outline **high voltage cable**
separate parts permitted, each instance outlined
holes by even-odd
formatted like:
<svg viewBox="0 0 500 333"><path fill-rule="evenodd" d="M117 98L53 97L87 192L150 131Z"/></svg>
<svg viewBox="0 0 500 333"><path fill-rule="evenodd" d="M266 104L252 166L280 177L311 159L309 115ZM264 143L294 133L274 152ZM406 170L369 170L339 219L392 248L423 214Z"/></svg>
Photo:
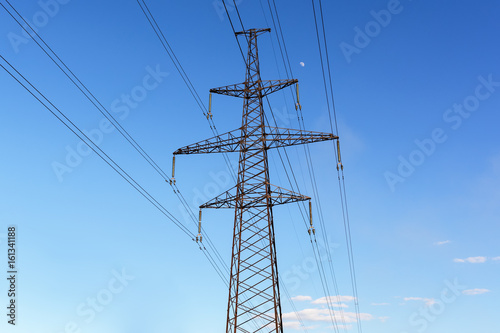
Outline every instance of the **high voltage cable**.
<svg viewBox="0 0 500 333"><path fill-rule="evenodd" d="M54 51L12 5L6 0L7 3L21 19L25 22L26 26L30 28L33 34L27 30L25 26L14 16L10 10L0 3L0 4L7 12L24 30L28 34L29 34L36 43L42 50L84 95L98 110L108 121L115 126L119 132L134 148L154 169L164 180L170 180L169 177L135 140L110 113L86 86ZM174 189L174 191L178 196L182 194ZM35 37L36 35L42 44L41 45Z"/></svg>
<svg viewBox="0 0 500 333"><path fill-rule="evenodd" d="M287 50L286 48L284 39L279 18L275 2L273 1L273 6L275 10L276 14L276 20L278 23L278 28L276 25L270 0L267 0L270 12L271 12L271 18L275 29L275 33L277 37L278 43L283 60L287 77L289 77L288 70L286 66L285 59L285 55L286 57L290 72L290 77L293 77L293 72L290 63ZM279 38L280 34L283 42L283 49L282 48L281 43ZM283 50L284 48L284 53L283 55Z"/></svg>
<svg viewBox="0 0 500 333"><path fill-rule="evenodd" d="M209 124L211 130L215 137L219 135L218 131L212 118L208 113L208 111L206 107L184 69L174 52L164 34L146 3L145 0L136 0L142 11L168 55L187 87ZM236 178L230 162L229 158L226 153L222 154L227 165L230 173L234 180Z"/></svg>
<svg viewBox="0 0 500 333"><path fill-rule="evenodd" d="M162 31L156 21L148 7L146 3L142 0L137 0L137 2L156 34L175 66L189 90L195 100L201 109L204 111L205 107L202 101L197 92L194 88L189 78L186 74L182 66L179 62L175 54L172 50Z"/></svg>
<svg viewBox="0 0 500 333"><path fill-rule="evenodd" d="M288 298L293 310L295 313L304 331L308 332L307 331L300 315L295 306L285 285L283 283L283 288ZM242 55L244 62L246 63L239 40L236 35L236 32L233 25L228 11L224 0L222 0L228 17L231 24L231 27L235 36L238 45ZM236 11L240 20L241 25L243 30L244 30L243 22L241 20L241 16L237 7L236 3L234 3ZM271 106L270 110L276 125L277 126L276 120L273 113ZM280 153L279 154L280 158L284 167L284 164ZM245 34L245 38L248 43L248 40ZM267 96L266 98L269 105L269 102ZM283 149L285 153L285 155L287 150ZM304 220L305 220L304 216L302 215ZM294 171L291 169L292 173ZM267 117L266 120L268 122ZM307 222L306 227L307 229ZM285 170L286 173L286 167ZM288 178L288 172L287 175ZM278 150L279 153L279 149ZM290 167L291 168L291 164ZM302 210L301 213L302 214Z"/></svg>
<svg viewBox="0 0 500 333"><path fill-rule="evenodd" d="M236 31L233 24L226 5L225 0L222 0L223 5L231 26L233 33L236 33ZM235 35L239 48L240 52L245 63L246 63L246 59L243 52L242 48L236 35ZM236 10L238 10L236 4L235 2L235 6Z"/></svg>
<svg viewBox="0 0 500 333"><path fill-rule="evenodd" d="M345 204L345 211L344 226L350 261L351 275L354 295L356 299L355 302L356 311L359 318L360 312L359 307L356 272L354 262L354 256L352 246L352 242L348 209L344 172L342 167L340 171L342 178L342 189L340 189L340 174L339 177L339 189L341 192L341 199L343 193L343 207ZM323 13L322 0L319 0L323 37L325 48L326 64L327 62L328 73L330 89L331 93L332 107L334 115L335 127L338 134L338 124L337 120L335 103L333 93L333 89L329 56L326 36L326 32L324 24L324 17ZM362 332L361 322L358 319L358 330ZM334 149L336 154L341 154Z"/></svg>
<svg viewBox="0 0 500 333"><path fill-rule="evenodd" d="M320 267L320 275L323 287L324 290L327 297L327 303L331 302L330 298L328 296L329 292L328 291L328 286L323 283L323 276L326 279L323 266L321 261L319 261L320 265L317 266ZM331 311L330 312L332 322L336 328L337 332L338 331L337 322L336 324L336 319ZM290 67L290 73L292 73L292 71L290 63L288 58L288 54L286 50L286 47L284 46L286 55L288 60L288 64ZM293 174L293 169L291 168L291 164L285 149L284 150L286 155L292 172ZM276 123L272 109L269 103L269 100L267 99L271 112L272 115L275 122ZM237 7L235 7L239 17L240 17L239 12ZM282 33L281 27L280 25L281 37L283 38L283 34ZM319 255L319 248L317 248L317 242L315 242L318 253ZM314 245L311 240L312 247L314 252ZM277 13L276 5L274 2L274 7ZM281 52L284 62L283 52L282 49ZM321 275L321 271L323 271L323 275L322 277ZM270 9L271 9L269 1L268 2ZM281 48L281 43L279 43L280 46L280 50ZM295 181L298 187L298 185L295 178ZM279 42L279 38L277 34L278 39L278 43ZM288 70L286 70L287 74L288 76ZM293 95L293 91L291 88L292 92L292 97ZM273 18L273 24L274 22L274 16ZM286 68L286 62L285 64L285 70ZM299 126L300 124L300 118L299 120ZM293 185L291 185L292 187L292 191L293 189ZM298 312L295 311L297 314L298 316ZM277 30L276 28L276 24L275 27L276 31ZM310 157L310 152L309 154L309 159ZM280 155L280 160L281 158L281 153ZM278 22L279 24L279 20L278 18ZM283 39L283 43L284 43L284 39ZM306 222L306 226L307 228L307 224ZM238 43L239 45L239 40ZM286 172L286 167L285 170Z"/></svg>
<svg viewBox="0 0 500 333"><path fill-rule="evenodd" d="M207 116L206 108L196 91L179 61L158 24L152 14L144 0L137 0L138 3L149 22L170 58L181 76L188 87L203 113L204 116ZM218 259L224 268L229 271L229 269L223 260L220 254L211 241L207 233L204 232L209 245L216 254ZM219 273L222 271L208 251L208 255L207 258L220 276L223 276ZM225 153L223 153L227 166L232 176L236 181L236 178L229 159ZM211 117L207 117L211 130L218 136L219 134L215 125ZM189 212L193 219L196 224L196 217L189 207ZM223 279L224 282L227 286L227 280ZM204 245L202 249L205 249ZM182 197L184 201L186 200Z"/></svg>
<svg viewBox="0 0 500 333"><path fill-rule="evenodd" d="M312 164L311 154L309 147L304 147L309 173L313 186L313 190L318 199L315 203L318 213L323 231L323 236L325 244L328 244L328 240L326 236L326 228L324 223L324 219L321 207L321 204L314 173L314 168ZM272 8L269 0L268 0L268 4L276 31L281 31L279 36L277 32L276 34L279 44L282 57L287 74L288 76L287 63L290 68L290 73L293 73L290 63L283 34L275 1L273 0L274 8L276 14L279 30L276 26ZM335 274L333 269L331 255L328 246L326 248L329 264L331 274L337 296L337 301L340 305L340 301ZM302 129L304 121L303 119L302 110L298 113L298 117L299 127ZM320 263L320 277L322 277L322 282L323 284L323 279L322 275L326 276L321 260ZM282 41L285 52L285 57L279 40L281 34ZM342 321L345 325L345 321L342 308L340 309ZM326 287L328 290L328 283L325 279ZM331 301L328 297L327 302ZM284 60L286 55L287 61ZM322 286L325 290L325 285ZM293 89L292 91L292 97L293 95ZM317 241L315 246L317 247ZM316 249L319 251L319 248ZM313 249L314 251L314 244Z"/></svg>
<svg viewBox="0 0 500 333"><path fill-rule="evenodd" d="M119 132L134 148L155 170L158 173L163 177L168 179L168 177L158 165L131 136L92 93L68 67L51 48L22 16L10 3L8 0L5 0L6 2L30 29L34 34L27 30L25 26L16 18L10 10L0 3L0 4L16 22L35 42L42 50L70 80L100 112ZM47 49L44 48L34 36L38 37L41 42Z"/></svg>
<svg viewBox="0 0 500 333"><path fill-rule="evenodd" d="M143 156L155 169L161 176L163 173L163 177L169 180L170 179L163 170L161 170L157 164L147 155L140 145L138 145L136 141L130 136L126 130L121 127L117 121L113 118L112 118L116 123L126 134L127 135L123 134L120 130L120 132L134 147L137 150L142 154L143 152L145 155L145 156L143 154ZM102 105L95 97L81 82L62 61L50 48L43 40L40 36L38 36L31 26L28 25L35 33L40 39L50 50L57 58L59 60L60 60L63 65L75 78L84 88L95 100L102 108ZM177 188L177 193L175 189L174 188L174 192L179 194L181 197L181 202L184 202L187 206L187 203L185 199L182 195L178 189ZM47 106L36 96L32 93L33 96L43 105L47 108ZM44 50L44 51L55 63L55 60ZM75 85L76 85L72 78L69 77L67 73L65 73ZM92 100L85 94L93 104L98 108ZM26 88L26 86L22 84L19 80L15 79L22 85ZM137 147L130 142L131 139L137 146ZM14 9L11 4L7 1L8 4ZM62 71L62 68L56 63L56 64ZM213 257L211 262L210 258L209 260L212 265ZM91 149L95 151L94 148L93 148L89 146ZM3 5L1 6L8 11ZM107 116L108 120L113 123ZM104 159L101 155L98 154L100 157ZM14 18L18 24L20 23ZM88 143L86 142L81 138L87 145ZM209 255L211 257L210 253L208 253L208 257ZM141 186L140 188L145 191ZM159 204L155 199L154 201ZM13 15L9 12L9 13L11 16ZM37 43L41 48L41 45ZM143 196L145 195L141 192L141 193ZM6 68L2 66L2 68L3 68L5 69ZM131 184L132 185L135 189L135 186ZM81 89L79 86L78 88L81 90ZM123 176L121 173L120 175L123 177ZM100 109L101 113L103 112ZM241 22L241 18L240 16L240 20ZM10 72L8 73L12 75ZM115 162L111 160L113 163ZM148 195L150 194L146 192ZM105 161L109 164L106 160ZM230 170L232 171L231 167ZM27 23L26 20L25 23ZM30 34L29 31L28 34ZM51 111L50 108L49 111ZM114 167L111 165L110 165L110 166ZM116 168L115 171L117 171ZM33 39L36 41L34 38ZM110 116L112 117L111 114ZM66 123L65 125L67 126ZM126 137L128 136L129 138ZM91 141L90 138L89 140ZM146 156L147 156L147 158L145 157ZM127 178L126 180L128 181ZM163 208L161 205L160 206ZM205 254L206 255L207 257L207 254ZM50 104L52 104L51 102ZM129 139L130 137L130 141ZM98 146L97 148L99 148ZM155 167L156 165L156 169ZM149 12L149 9L148 10ZM19 16L19 13L18 14ZM156 25L156 22L155 23ZM175 55L174 56L175 58ZM183 72L183 69L182 70ZM31 91L30 92L31 94ZM198 97L199 99L199 96ZM128 174L127 175L128 177ZM192 237L192 234L191 235ZM217 269L216 270L217 272Z"/></svg>
<svg viewBox="0 0 500 333"><path fill-rule="evenodd" d="M330 110L330 100L328 95L328 91L325 73L324 63L323 59L323 55L321 49L320 37L318 29L318 25L315 6L314 0L311 0L313 9L314 18L316 33L317 41L320 54L320 60L322 72L323 81L324 85L326 99L328 112L329 116L330 124L330 126L333 133L333 125L332 118ZM332 91L332 100L333 98L333 89ZM328 71L330 71L330 69L328 66ZM338 134L338 129L337 131L337 136ZM326 43L326 39L325 37L325 41ZM331 85L331 81L330 79L330 83ZM323 28L324 30L324 25Z"/></svg>
<svg viewBox="0 0 500 333"><path fill-rule="evenodd" d="M326 276L324 272L323 264L322 264L321 260L316 260L317 264L319 262L318 267L320 267L320 275L323 288L324 291L326 296L327 303L329 306L330 311L329 311L334 328L338 331L338 326L336 318L333 313L330 307L330 306L333 307L333 304L330 304L331 300L329 296L329 291L327 283ZM295 307L293 306L294 310L295 313L305 330L305 328L299 313L297 312ZM316 241L314 244L311 239L311 245L313 249L314 253L316 253L315 250L314 246L315 244L319 256L319 249ZM292 172L293 174L293 169L292 169L290 161L286 152L286 149L284 149L286 155ZM267 97L266 98L268 103L275 122L276 124L276 121ZM239 12L237 6L235 7L239 17L240 17ZM342 319L345 325L345 322L343 318L343 312L341 308L342 318ZM239 46L241 50L241 47L238 38L236 38ZM282 162L283 164L283 161L280 153L280 158ZM231 24L234 33L234 26ZM293 302L290 297L290 302L293 304ZM299 119L299 127L300 125L300 117ZM229 14L226 10L226 12L229 17ZM291 88L292 92L292 97L293 95L293 91ZM243 25L242 23L242 28L244 29ZM310 151L309 153L309 159L310 157ZM286 54L288 58L288 54L286 53ZM285 69L286 67L286 62L285 64ZM291 65L290 67L290 72L291 70ZM292 186L292 191L293 189L293 184ZM304 221L306 223L306 227L307 227L307 223ZM336 280L335 282L335 287L336 285ZM290 65L289 60L288 63ZM283 36L282 33L281 36ZM283 57L283 52L282 55ZM288 70L287 73L288 75ZM303 122L303 117L302 120ZM286 172L286 167L285 170ZM296 180L295 181L297 184Z"/></svg>
<svg viewBox="0 0 500 333"><path fill-rule="evenodd" d="M12 12L1 3L0 4L4 9L28 35L30 35L32 38L41 49L85 96L99 111L108 121L115 126L119 132L134 148L155 170L165 181L170 181L170 178L133 138L109 112L92 93L60 58L53 50L12 5L6 0L6 2L19 17L25 22L26 26L30 28L33 34L27 30L25 26L14 16ZM185 209L189 212L190 208L182 194L175 184L172 187L174 192ZM216 255L219 260L223 261L215 246L207 235L206 237L209 246ZM204 246L199 248L203 250L207 250ZM38 41L35 36L40 40L41 44ZM198 224L195 220L194 224Z"/></svg>
<svg viewBox="0 0 500 333"><path fill-rule="evenodd" d="M163 214L185 233L189 238L194 239L194 234L192 233L184 226L163 206L137 182L126 172L110 157L84 133L61 111L42 93L0 54L0 58L20 77L16 77L16 75L2 64L0 66L39 102L83 142L116 172L152 204Z"/></svg>
<svg viewBox="0 0 500 333"><path fill-rule="evenodd" d="M219 135L219 134L214 122L208 115L206 107L200 97L180 62L174 52L164 34L153 15L151 11L144 0L136 0L143 13L150 24L159 40L187 87L203 114L203 116L207 118L210 128L214 135ZM196 216L189 205L176 184L173 184L174 192L179 193L179 199L188 213L195 225L199 224L198 223ZM210 249L214 252L219 263L224 266L226 265L222 257L203 227L201 227ZM235 179L234 171L232 168L229 158L226 153L222 153L231 176ZM204 246L203 249L207 249Z"/></svg>
<svg viewBox="0 0 500 333"><path fill-rule="evenodd" d="M310 150L304 147L304 151L306 155L306 159L308 163L308 167L311 179L313 182L313 189L318 198L318 202L316 204L320 218L321 225L324 231L325 229L326 231L320 202L319 201L319 195L316 182L315 183L314 169L310 163L311 156L310 154ZM290 72L292 73L292 71L285 43L281 26L275 1L273 0L274 8L276 13L280 34L283 40L283 45L287 59L286 63L284 58L278 33L276 34L280 48L280 50L287 74L288 74L287 63L290 68ZM340 305L340 301L339 294L335 274L332 264L331 255L328 247L326 247L327 252L329 260L329 265L332 278L337 296L337 301ZM272 9L269 0L268 2L269 7L275 28L278 32L274 18ZM325 244L328 244L326 233L327 232L322 232ZM300 116L298 112L299 127L300 125L300 120L304 121L302 115L300 111ZM341 313L342 322L345 324L345 320L344 318L342 308ZM357 303L357 295L355 292L356 298ZM261 6L263 10L262 4L261 0ZM293 95L293 89L292 91L292 97Z"/></svg>
<svg viewBox="0 0 500 333"><path fill-rule="evenodd" d="M325 291L325 299L327 303L327 307L329 311L330 317L335 331L339 332L338 324L335 316L333 308L333 304L330 298L328 284L326 280L326 276L323 265L319 263L321 263L321 259L319 253L319 249L317 246L316 237L314 234L314 243L316 244L317 254L314 245L312 236L310 236L310 241L313 248L314 255L315 259L317 265L320 270L320 276L321 282Z"/></svg>
<svg viewBox="0 0 500 333"><path fill-rule="evenodd" d="M167 52L171 60L175 63L179 63L179 66L176 66L180 75L187 77L184 81L188 87L193 92L197 92L187 76L175 54L168 43L161 29L154 18L146 3L142 1L144 8L138 0L138 2L142 10L163 46ZM204 232L206 241L208 241L209 245L215 253L219 261L226 270L229 271L229 269L223 260L220 254L215 247L206 232ZM213 267L222 279L222 270L208 251L208 256L205 254ZM192 95L197 100L198 104L202 110L204 116L207 115L205 106L199 97L197 93ZM219 134L212 119L207 117L211 128L215 135L219 135ZM225 159L232 176L235 178L235 176L231 166L229 159L224 152ZM194 222L196 223L196 217L190 208L186 208L192 217ZM224 283L227 285L227 280L223 278ZM204 245L202 249L205 249ZM179 70L180 66L181 70Z"/></svg>
<svg viewBox="0 0 500 333"><path fill-rule="evenodd" d="M355 271L350 224L346 194L344 172L343 167L339 169L337 165L340 196L341 200L344 225L348 254L351 280L355 302L355 308L358 318L357 323L358 331L362 333L362 328L360 318L359 300L358 295L356 273ZM323 9L321 0L319 0L323 38L325 49L325 53L327 65L331 96L333 110L334 114L335 126L338 135L338 129L335 105L333 93L333 88L331 76L331 71L328 53L326 34L324 23ZM321 61L325 91L328 107L330 121L330 125L333 132L333 127L331 113L329 105L328 92L324 71L323 58L323 54L321 50L321 46L316 15L314 0L312 0L312 4L314 16L317 38ZM340 151L337 151L335 145L334 146L335 157L340 156Z"/></svg>
<svg viewBox="0 0 500 333"><path fill-rule="evenodd" d="M337 135L338 135L338 124L337 120L335 103L334 98L332 79L330 65L326 35L326 30L325 30L323 13L322 0L319 0L321 19L323 33L323 37L325 48L325 53L328 72L330 89L331 93L332 107L334 115L335 127ZM313 4L314 6L314 1Z"/></svg>

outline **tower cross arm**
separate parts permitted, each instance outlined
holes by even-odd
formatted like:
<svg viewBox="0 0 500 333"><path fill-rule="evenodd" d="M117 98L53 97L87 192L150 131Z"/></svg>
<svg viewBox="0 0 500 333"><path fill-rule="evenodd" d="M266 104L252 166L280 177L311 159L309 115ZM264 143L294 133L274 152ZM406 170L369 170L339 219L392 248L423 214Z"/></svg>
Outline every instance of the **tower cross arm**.
<svg viewBox="0 0 500 333"><path fill-rule="evenodd" d="M237 129L230 132L225 133L190 145L177 149L173 154L178 155L215 153L219 153L234 152L240 151L242 141L241 134L241 129Z"/></svg>
<svg viewBox="0 0 500 333"><path fill-rule="evenodd" d="M267 203L267 196L269 197L271 206L279 205L302 201L310 200L310 197L270 184L270 190L268 195L265 190L255 191L255 188L251 188L247 191L252 194L250 196L244 195L236 195L237 188L235 187L223 193L211 200L200 206L200 209L213 208L234 208L239 205L240 208L253 207L266 207Z"/></svg>
<svg viewBox="0 0 500 333"><path fill-rule="evenodd" d="M274 127L265 127L264 128L264 135L257 133L260 131L251 131L251 129L244 130L238 129L177 149L173 155L203 154L216 153L241 152L245 142L251 141L256 142L260 141L264 142L266 149L277 148L326 141L338 139L338 136L329 133L282 128ZM259 145L245 145L247 151L258 150L263 147Z"/></svg>
<svg viewBox="0 0 500 333"><path fill-rule="evenodd" d="M266 146L268 149L273 148L277 148L311 143L334 140L338 139L338 136L331 133L318 132L274 127L266 127L266 134L265 136Z"/></svg>
<svg viewBox="0 0 500 333"><path fill-rule="evenodd" d="M248 96L256 95L258 96L260 92L262 97L263 97L285 88L294 84L299 81L296 79L289 80L261 80L250 83L241 83L210 89L210 92L213 93L235 97L244 98Z"/></svg>

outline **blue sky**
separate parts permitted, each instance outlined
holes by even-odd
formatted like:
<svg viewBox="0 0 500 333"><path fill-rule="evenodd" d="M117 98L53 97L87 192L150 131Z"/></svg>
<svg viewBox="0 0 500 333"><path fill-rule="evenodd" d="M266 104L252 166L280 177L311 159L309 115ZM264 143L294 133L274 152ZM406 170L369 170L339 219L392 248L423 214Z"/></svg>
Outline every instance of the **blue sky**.
<svg viewBox="0 0 500 333"><path fill-rule="evenodd" d="M345 172L363 332L375 333L498 332L500 253L499 245L500 153L498 130L500 100L499 29L500 4L495 1L323 1L325 20ZM0 326L6 332L222 332L226 323L227 289L196 245L94 154L81 154L79 140L2 70L0 109L0 192L0 248L5 251L7 225L18 225L19 265L18 327L12 329L3 316ZM212 136L209 126L135 1L59 1L24 2L12 0L11 4L38 27L40 35L99 99L164 170L170 172L172 152L178 148ZM22 35L20 27L0 8L0 52L76 124L100 142L100 146L195 234L195 226L185 217L171 189L117 132L102 126L102 116L81 94L33 42ZM152 0L147 2L194 86L207 105L209 88L244 81L244 65L226 15L217 1L188 1L166 2ZM274 208L280 275L310 333L332 332L325 296L323 290L308 237L296 205ZM330 248L339 288L340 307L348 323L342 331L357 332L332 145L326 142L310 146L320 195L314 198L302 147L288 149L302 192L322 204L329 244L320 243L321 254ZM308 130L330 131L311 1L276 0L293 73L299 82L305 124ZM177 185L195 211L198 204L234 186L222 157L217 155L178 157L176 171ZM230 259L233 211L204 211L203 225L227 263ZM263 79L285 78L274 32L258 39ZM212 113L220 133L239 127L242 101L214 95ZM263 28L270 19L267 1L261 1L236 0L245 27ZM299 128L290 93L277 94L270 99L279 127ZM290 187L276 152L270 154L271 179L274 184ZM289 299L283 295L283 310L287 332L300 331ZM0 283L0 303L6 304L7 281ZM229 6L230 15L239 28L235 10ZM55 172L54 166L63 164L68 172ZM140 91L147 91L142 97L126 101Z"/></svg>

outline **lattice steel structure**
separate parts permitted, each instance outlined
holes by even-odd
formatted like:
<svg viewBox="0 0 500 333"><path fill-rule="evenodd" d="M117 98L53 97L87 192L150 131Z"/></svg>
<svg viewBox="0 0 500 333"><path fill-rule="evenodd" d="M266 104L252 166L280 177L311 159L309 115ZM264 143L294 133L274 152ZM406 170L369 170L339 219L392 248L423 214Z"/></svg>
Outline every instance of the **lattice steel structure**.
<svg viewBox="0 0 500 333"><path fill-rule="evenodd" d="M176 150L173 155L189 154L240 152L237 186L204 204L199 208L234 208L235 212L229 293L227 316L226 333L249 332L267 332L282 333L283 329L277 266L272 206L311 199L309 197L272 185L269 180L268 159L268 149L338 139L334 134L271 127L265 126L265 122L262 98L267 95L297 83L297 80L282 80L262 81L260 76L257 37L271 29L251 29L235 34L245 36L248 46L245 82L213 89L209 92L242 98L243 102L242 126L238 129Z"/></svg>

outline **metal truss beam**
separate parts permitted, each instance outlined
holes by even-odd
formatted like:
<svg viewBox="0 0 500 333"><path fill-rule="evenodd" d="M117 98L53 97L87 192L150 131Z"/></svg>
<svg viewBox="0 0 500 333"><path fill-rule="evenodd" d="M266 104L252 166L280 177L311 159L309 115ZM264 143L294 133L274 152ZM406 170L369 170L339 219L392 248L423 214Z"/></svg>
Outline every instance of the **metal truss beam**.
<svg viewBox="0 0 500 333"><path fill-rule="evenodd" d="M263 136L259 137L261 134L251 130L242 128L205 140L180 148L174 152L175 155L188 154L222 153L235 152L240 152L244 149L248 150L259 150L259 147L248 147L243 144L250 139L255 141L256 139L265 142L265 149L286 147L291 146L338 139L338 137L330 133L319 132L291 129L265 126Z"/></svg>

